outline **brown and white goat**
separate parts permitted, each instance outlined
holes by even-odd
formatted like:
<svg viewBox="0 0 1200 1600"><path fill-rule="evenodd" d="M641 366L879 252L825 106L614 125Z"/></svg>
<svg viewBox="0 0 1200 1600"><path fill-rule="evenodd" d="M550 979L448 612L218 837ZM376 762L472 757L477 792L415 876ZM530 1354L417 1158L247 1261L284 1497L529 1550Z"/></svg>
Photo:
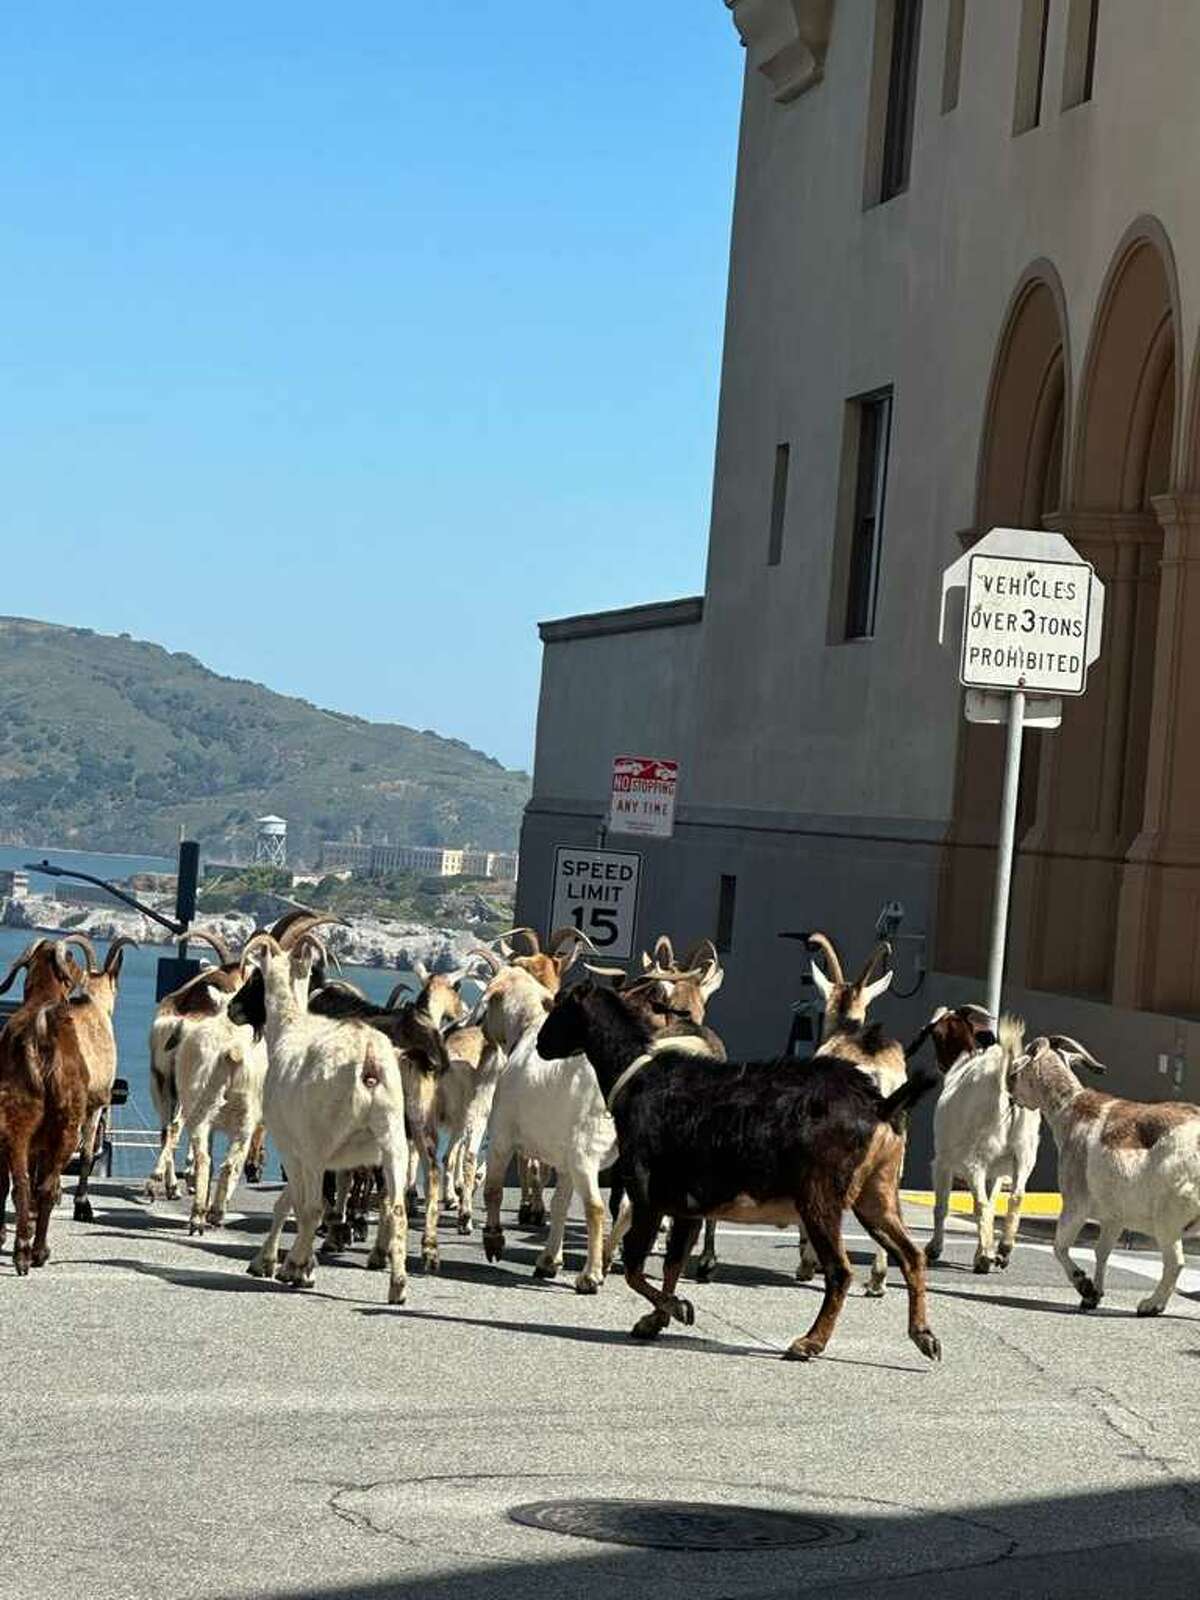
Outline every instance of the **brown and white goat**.
<svg viewBox="0 0 1200 1600"><path fill-rule="evenodd" d="M1018 1105L1042 1112L1058 1147L1058 1178L1063 1202L1053 1253L1080 1297L1083 1310L1095 1308L1103 1297L1107 1259L1124 1229L1153 1236L1162 1252L1162 1275L1154 1290L1137 1305L1138 1316L1155 1316L1164 1312L1184 1263L1183 1236L1200 1228L1200 1106L1180 1102L1152 1103L1130 1101L1084 1088L1074 1070L1078 1065L1098 1074L1106 1070L1086 1048L1065 1035L1036 1038L1019 1054L1010 1051L1009 1088ZM1100 1224L1091 1279L1073 1261L1069 1252L1088 1218Z"/></svg>
<svg viewBox="0 0 1200 1600"><path fill-rule="evenodd" d="M61 1174L78 1145L88 1100L89 1076L85 1047L95 1003L86 996L68 998L81 974L66 952L65 943L42 940L19 958L4 988L23 964L27 972L25 999L0 1034L0 1244L4 1238L3 1214L10 1180L16 1212L14 1263L19 1276L49 1260L48 1232L50 1217L61 1191Z"/></svg>
<svg viewBox="0 0 1200 1600"><path fill-rule="evenodd" d="M92 1222L93 1216L88 1190L95 1159L98 1133L102 1118L111 1101L117 1066L117 1047L113 1021L120 974L126 947L137 948L135 939L122 936L112 941L102 966L90 941L80 935L73 935L67 942L76 944L85 954L88 964L82 983L88 1004L77 1006L75 1026L88 1071L88 1092L81 1146L79 1176L73 1208L74 1221Z"/></svg>
<svg viewBox="0 0 1200 1600"><path fill-rule="evenodd" d="M902 1044L885 1036L878 1027L866 1027L868 1006L891 986L894 975L890 967L878 979L874 975L880 964L890 960L891 946L883 940L875 945L857 979L848 982L839 956L830 938L819 931L809 935L808 944L823 953L831 971L827 975L814 958L811 967L813 980L824 1003L821 1039L813 1058L835 1057L855 1065L874 1083L884 1098L897 1092L906 1080L906 1060ZM886 1288L887 1252L878 1244L865 1293L870 1297L882 1297ZM797 1281L807 1281L815 1277L820 1265L808 1239L801 1228L800 1262L797 1271Z"/></svg>

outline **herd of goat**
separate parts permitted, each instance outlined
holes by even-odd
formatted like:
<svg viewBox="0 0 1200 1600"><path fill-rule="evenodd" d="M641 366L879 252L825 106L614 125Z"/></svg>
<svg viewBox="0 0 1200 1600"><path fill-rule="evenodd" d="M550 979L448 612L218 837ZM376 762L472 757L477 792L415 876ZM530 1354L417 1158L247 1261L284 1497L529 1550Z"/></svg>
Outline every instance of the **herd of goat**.
<svg viewBox="0 0 1200 1600"><path fill-rule="evenodd" d="M332 919L298 909L232 952L213 934L193 932L216 959L158 1004L150 1036L151 1088L162 1126L161 1152L147 1186L151 1197L178 1195L175 1148L186 1129L192 1167L191 1232L219 1226L241 1176L261 1176L265 1135L277 1147L286 1179L250 1273L311 1286L321 1230L327 1254L366 1236L368 1202L379 1208L369 1267L389 1271L389 1303L405 1300L408 1219L423 1188L422 1265L436 1271L443 1210L470 1235L476 1186L483 1175L485 1257L498 1261L506 1249L501 1210L506 1173L515 1159L521 1183L520 1222L543 1225L542 1178L556 1173L547 1237L533 1271L545 1279L561 1271L567 1211L578 1194L586 1223L586 1259L574 1282L579 1294L598 1293L620 1245L626 1283L651 1305L631 1331L642 1340L695 1316L677 1284L704 1227L697 1278L713 1276L718 1221L800 1227L800 1279L823 1273L825 1290L814 1324L785 1353L803 1361L825 1349L853 1279L841 1227L850 1210L877 1245L866 1293L883 1295L889 1257L899 1265L908 1293L908 1335L927 1358L941 1355L926 1315L926 1266L940 1257L951 1188L960 1182L974 1199L977 1272L1008 1265L1044 1117L1057 1144L1063 1208L1053 1249L1085 1309L1100 1303L1108 1255L1124 1229L1151 1235L1163 1250L1162 1279L1137 1310L1147 1316L1164 1310L1183 1264L1183 1235L1200 1223L1200 1107L1132 1102L1084 1088L1076 1069L1105 1070L1083 1046L1062 1034L1026 1041L1021 1023L969 1006L938 1009L907 1049L866 1019L869 1006L890 985L889 948L880 944L852 981L827 936L812 934L813 974L825 1007L821 1042L808 1060L730 1061L706 1011L724 976L715 947L704 940L679 961L665 937L632 975L588 963L586 942L571 929L552 934L544 950L532 929L515 930L454 974L418 972L418 994L400 984L382 1007L335 975L319 928ZM21 1276L49 1260L48 1231L67 1162L81 1154L74 1218L92 1220L88 1189L101 1117L112 1093L118 1059L112 1021L126 940L115 940L102 965L87 939L35 940L0 984L2 994L24 973L23 999L0 1033L0 1248L10 1183L16 1212L14 1263ZM899 1195L908 1112L935 1087L934 1231L923 1252L905 1229ZM1069 1254L1089 1218L1099 1225L1090 1277ZM664 1221L669 1222L660 1286L646 1277L646 1262ZM228 1149L213 1182L212 1135L224 1134ZM1006 1182L1009 1202L997 1244L996 1205ZM280 1261L280 1235L293 1214L296 1236ZM461 994L468 976L482 989L473 1006ZM613 1175L608 1207L600 1189L605 1169Z"/></svg>

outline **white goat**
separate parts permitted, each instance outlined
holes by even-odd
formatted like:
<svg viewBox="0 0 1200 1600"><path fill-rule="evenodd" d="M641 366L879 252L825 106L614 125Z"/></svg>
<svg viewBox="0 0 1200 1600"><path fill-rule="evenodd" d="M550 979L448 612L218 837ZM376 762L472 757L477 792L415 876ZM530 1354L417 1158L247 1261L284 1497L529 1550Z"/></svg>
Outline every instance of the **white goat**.
<svg viewBox="0 0 1200 1600"><path fill-rule="evenodd" d="M991 1020L975 1006L952 1011L940 1007L912 1045L910 1053L930 1037L945 1078L934 1113L933 1185L935 1195L932 1236L924 1254L931 1265L942 1256L950 1193L956 1177L965 1181L973 1200L977 1237L973 1271L980 1274L1008 1266L1015 1243L1026 1187L1037 1158L1041 1121L1039 1113L1018 1105L1007 1088L1008 1068L1023 1039L1022 1025L1010 1018L1001 1019L998 1043L989 1030L979 1033L979 1019ZM1000 1245L995 1242L995 1211L1003 1179L1012 1180Z"/></svg>
<svg viewBox="0 0 1200 1600"><path fill-rule="evenodd" d="M1139 1317L1163 1313L1184 1264L1183 1235L1200 1227L1200 1106L1177 1102L1143 1104L1084 1089L1072 1067L1078 1063L1099 1074L1106 1070L1084 1047L1065 1035L1037 1038L1022 1055L1010 1049L1010 1091L1020 1105L1041 1110L1057 1143L1063 1208L1056 1232L1054 1253L1086 1310L1098 1305L1103 1295L1107 1260L1123 1229L1153 1236L1162 1251L1163 1269L1159 1284L1137 1307ZM1100 1224L1091 1279L1073 1261L1069 1252L1089 1217Z"/></svg>
<svg viewBox="0 0 1200 1600"><path fill-rule="evenodd" d="M378 1165L383 1169L385 1198L380 1207L378 1234L367 1266L378 1269L390 1266L389 1304L403 1304L406 1292L407 1224L404 1201L407 1147L400 1062L390 1041L368 1023L317 1017L306 1010L310 952L288 953L269 935L259 934L247 943L264 947L246 984L230 1003L230 1019L265 1035L269 1060L264 1091L264 1118L279 1151L289 1180L275 1206L268 1235L250 1263L250 1274L304 1287L312 1285L314 1270L313 1244L323 1211L324 1171ZM294 1206L297 1218L297 1238L282 1265L276 1266L282 1226Z"/></svg>
<svg viewBox="0 0 1200 1600"><path fill-rule="evenodd" d="M612 1164L617 1152L615 1129L589 1061L580 1055L552 1061L544 1060L536 1050L537 1035L553 1003L553 995L528 972L516 967L505 967L494 976L485 993L484 1031L489 1041L504 1048L508 1062L496 1086L490 1126L485 1199L487 1218L483 1239L487 1260L499 1260L505 1244L500 1218L504 1180L509 1161L517 1150L557 1168L557 1181L551 1209L549 1236L535 1266L535 1276L552 1279L560 1270L566 1217L575 1190L582 1195L587 1226L587 1260L574 1282L577 1293L597 1293L605 1277L605 1209L599 1185L599 1170Z"/></svg>

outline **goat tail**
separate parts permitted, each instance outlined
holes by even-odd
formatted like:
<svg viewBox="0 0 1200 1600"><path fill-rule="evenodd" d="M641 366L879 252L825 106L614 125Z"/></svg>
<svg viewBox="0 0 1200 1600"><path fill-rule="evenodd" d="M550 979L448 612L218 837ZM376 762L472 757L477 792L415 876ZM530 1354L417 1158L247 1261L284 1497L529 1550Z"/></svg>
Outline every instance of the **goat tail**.
<svg viewBox="0 0 1200 1600"><path fill-rule="evenodd" d="M913 1108L923 1096L939 1085L941 1080L940 1075L935 1068L924 1066L912 1071L902 1086L881 1101L878 1114L880 1120L896 1126L900 1118Z"/></svg>
<svg viewBox="0 0 1200 1600"><path fill-rule="evenodd" d="M1003 1015L998 1023L997 1040L1004 1054L1006 1068L1011 1066L1016 1057L1022 1054L1024 1045L1025 1025L1023 1020L1011 1015Z"/></svg>
<svg viewBox="0 0 1200 1600"><path fill-rule="evenodd" d="M395 1054L386 1040L380 1034L377 1038L368 1038L360 1072L360 1080L364 1086L370 1090L377 1088L386 1078L387 1060L389 1053L395 1060Z"/></svg>

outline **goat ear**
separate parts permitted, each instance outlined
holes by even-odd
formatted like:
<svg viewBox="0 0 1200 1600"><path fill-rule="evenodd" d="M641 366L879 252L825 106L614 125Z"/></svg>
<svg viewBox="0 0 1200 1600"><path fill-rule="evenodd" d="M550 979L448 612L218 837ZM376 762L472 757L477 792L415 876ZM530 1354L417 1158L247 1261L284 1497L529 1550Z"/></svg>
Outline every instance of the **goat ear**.
<svg viewBox="0 0 1200 1600"><path fill-rule="evenodd" d="M828 1001L835 987L834 982L829 978L818 964L814 961L811 967L811 976L823 1000Z"/></svg>
<svg viewBox="0 0 1200 1600"><path fill-rule="evenodd" d="M706 1003L722 986L725 974L723 968L718 964L700 984L700 990L702 997Z"/></svg>
<svg viewBox="0 0 1200 1600"><path fill-rule="evenodd" d="M553 1010L554 1004L554 998L547 993L542 996L541 1002L544 1013L548 1014Z"/></svg>
<svg viewBox="0 0 1200 1600"><path fill-rule="evenodd" d="M862 991L863 1004L868 1006L879 996L888 990L893 981L894 972L889 970L882 978L873 983L867 985Z"/></svg>

